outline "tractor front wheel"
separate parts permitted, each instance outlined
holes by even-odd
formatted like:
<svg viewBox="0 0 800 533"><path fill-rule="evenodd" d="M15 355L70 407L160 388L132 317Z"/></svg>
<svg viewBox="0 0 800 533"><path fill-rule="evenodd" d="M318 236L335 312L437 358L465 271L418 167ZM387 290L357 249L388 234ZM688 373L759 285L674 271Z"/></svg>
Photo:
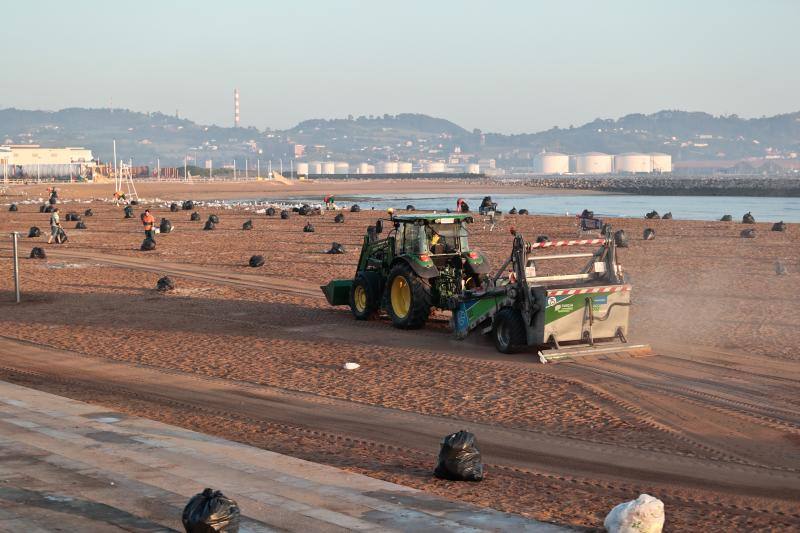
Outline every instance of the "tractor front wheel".
<svg viewBox="0 0 800 533"><path fill-rule="evenodd" d="M354 279L350 293L350 307L353 314L357 320L368 320L374 317L377 312L379 300L379 295L376 287L370 281L366 275L360 274Z"/></svg>
<svg viewBox="0 0 800 533"><path fill-rule="evenodd" d="M527 334L525 325L521 314L518 310L508 307L502 309L495 315L493 333L496 349L502 353L510 354L527 345Z"/></svg>
<svg viewBox="0 0 800 533"><path fill-rule="evenodd" d="M416 329L425 325L430 313L432 297L429 284L414 273L407 264L402 263L395 266L389 274L386 287L387 295L387 310L395 327L403 329Z"/></svg>

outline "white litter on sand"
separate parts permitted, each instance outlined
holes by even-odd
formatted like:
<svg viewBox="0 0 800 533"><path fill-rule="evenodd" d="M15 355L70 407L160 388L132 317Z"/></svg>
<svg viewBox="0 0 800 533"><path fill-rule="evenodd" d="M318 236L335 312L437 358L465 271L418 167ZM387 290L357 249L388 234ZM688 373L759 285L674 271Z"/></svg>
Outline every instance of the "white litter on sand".
<svg viewBox="0 0 800 533"><path fill-rule="evenodd" d="M604 520L604 526L609 533L661 533L665 519L663 502L656 498L646 494L641 494L637 499L619 504L612 509Z"/></svg>
<svg viewBox="0 0 800 533"><path fill-rule="evenodd" d="M353 362L348 362L344 364L344 369L349 370L354 370L359 368L360 364Z"/></svg>

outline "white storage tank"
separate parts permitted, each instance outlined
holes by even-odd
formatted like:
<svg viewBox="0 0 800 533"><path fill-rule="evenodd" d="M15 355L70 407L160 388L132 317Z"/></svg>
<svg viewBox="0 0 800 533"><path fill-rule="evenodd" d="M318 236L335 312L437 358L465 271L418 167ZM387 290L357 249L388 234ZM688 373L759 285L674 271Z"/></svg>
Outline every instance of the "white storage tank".
<svg viewBox="0 0 800 533"><path fill-rule="evenodd" d="M441 173L445 172L445 167L444 163L440 162L429 162L424 165L424 171L427 173Z"/></svg>
<svg viewBox="0 0 800 533"><path fill-rule="evenodd" d="M310 162L309 165L309 174L317 175L322 174L322 163L318 161L314 161L316 162Z"/></svg>
<svg viewBox="0 0 800 533"><path fill-rule="evenodd" d="M357 173L360 174L374 174L375 172L375 168L374 166L363 162L358 165L357 169Z"/></svg>
<svg viewBox="0 0 800 533"><path fill-rule="evenodd" d="M334 165L334 173L337 174L348 174L349 172L349 163L345 162L335 162Z"/></svg>
<svg viewBox="0 0 800 533"><path fill-rule="evenodd" d="M608 174L612 172L612 156L608 154L597 152L590 152L578 155L575 157L575 172L581 174Z"/></svg>
<svg viewBox="0 0 800 533"><path fill-rule="evenodd" d="M564 174L569 172L569 157L568 155L555 152L544 152L534 156L534 173L549 175Z"/></svg>
<svg viewBox="0 0 800 533"><path fill-rule="evenodd" d="M479 164L475 163L470 163L465 166L465 170L467 174L479 174L480 172L480 168Z"/></svg>
<svg viewBox="0 0 800 533"><path fill-rule="evenodd" d="M397 162L387 162L378 163L377 168L377 174L394 174L398 173L399 166Z"/></svg>
<svg viewBox="0 0 800 533"><path fill-rule="evenodd" d="M652 170L652 165L651 156L647 154L637 153L625 153L614 156L614 162L615 172L620 173L650 173Z"/></svg>
<svg viewBox="0 0 800 533"><path fill-rule="evenodd" d="M651 164L652 172L657 173L670 173L672 170L672 166L671 155L662 153L651 153Z"/></svg>
<svg viewBox="0 0 800 533"><path fill-rule="evenodd" d="M308 175L309 171L309 164L306 162L297 162L296 165L296 174L299 175Z"/></svg>
<svg viewBox="0 0 800 533"><path fill-rule="evenodd" d="M334 174L335 172L335 164L334 162L326 161L328 162L323 162L321 166L321 172L319 173L326 175Z"/></svg>
<svg viewBox="0 0 800 533"><path fill-rule="evenodd" d="M405 174L409 174L413 172L413 168L412 163L408 162L398 162L398 173Z"/></svg>

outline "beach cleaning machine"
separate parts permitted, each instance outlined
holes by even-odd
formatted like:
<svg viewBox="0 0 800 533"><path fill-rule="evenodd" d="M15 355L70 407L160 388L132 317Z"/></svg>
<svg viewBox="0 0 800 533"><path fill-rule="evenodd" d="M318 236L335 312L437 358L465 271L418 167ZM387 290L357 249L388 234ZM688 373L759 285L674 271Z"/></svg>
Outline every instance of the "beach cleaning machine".
<svg viewBox="0 0 800 533"><path fill-rule="evenodd" d="M382 222L368 228L354 279L332 281L321 287L330 305L349 305L356 319L368 320L384 309L396 327L409 329L424 326L432 307L452 311L451 326L456 338L463 339L475 330L492 337L498 350L505 354L533 347L543 363L606 353L647 354L650 346L628 344L631 286L626 283L616 255L616 245L610 226L606 225L598 238L530 243L515 231L511 255L495 273L491 273L487 258L469 248L466 226L473 219L465 215L414 214L392 217L393 229L381 240ZM583 259L581 268L572 273L551 273L576 259ZM595 247L591 251L568 253L545 253L572 247Z"/></svg>

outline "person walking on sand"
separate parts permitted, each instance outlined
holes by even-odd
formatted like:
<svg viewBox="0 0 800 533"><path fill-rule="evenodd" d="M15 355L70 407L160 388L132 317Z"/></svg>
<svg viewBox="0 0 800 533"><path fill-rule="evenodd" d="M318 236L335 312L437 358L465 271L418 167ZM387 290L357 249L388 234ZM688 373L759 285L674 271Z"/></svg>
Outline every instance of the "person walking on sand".
<svg viewBox="0 0 800 533"><path fill-rule="evenodd" d="M47 244L51 244L54 238L58 243L58 235L61 228L60 220L59 211L58 207L54 207L51 213L50 220L51 233L48 239Z"/></svg>
<svg viewBox="0 0 800 533"><path fill-rule="evenodd" d="M147 208L142 215L141 218L144 227L145 237L155 242L154 233L153 227L156 220Z"/></svg>

